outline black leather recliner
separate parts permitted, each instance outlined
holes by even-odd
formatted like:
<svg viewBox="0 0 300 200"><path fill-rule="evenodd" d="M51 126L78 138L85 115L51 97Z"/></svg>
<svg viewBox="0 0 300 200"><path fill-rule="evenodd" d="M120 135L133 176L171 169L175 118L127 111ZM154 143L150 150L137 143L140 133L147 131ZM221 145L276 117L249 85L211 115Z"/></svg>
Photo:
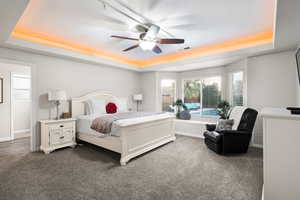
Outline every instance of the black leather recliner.
<svg viewBox="0 0 300 200"><path fill-rule="evenodd" d="M240 122L238 126L237 130L231 130L215 131L216 125L208 124L206 125L207 131L204 132L205 142L208 148L214 151L219 154L243 153L246 153L250 142L253 130L258 113L255 109L247 108L242 115ZM230 120L230 115L229 118Z"/></svg>

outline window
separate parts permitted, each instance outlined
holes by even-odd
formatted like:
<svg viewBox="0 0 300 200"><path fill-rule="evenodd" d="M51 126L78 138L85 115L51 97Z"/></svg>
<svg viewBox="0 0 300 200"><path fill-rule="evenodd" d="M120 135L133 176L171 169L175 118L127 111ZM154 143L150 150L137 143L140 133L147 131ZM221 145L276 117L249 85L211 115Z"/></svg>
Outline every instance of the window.
<svg viewBox="0 0 300 200"><path fill-rule="evenodd" d="M208 115L214 115L214 116L218 115L216 108L221 99L221 78L222 77L219 76L215 77L211 77L202 79L188 80L184 80L184 100L185 104L190 111L191 109L191 114Z"/></svg>
<svg viewBox="0 0 300 200"><path fill-rule="evenodd" d="M244 102L243 93L244 86L243 82L243 72L235 72L233 73L232 74L231 94L231 102L232 106L243 106Z"/></svg>
<svg viewBox="0 0 300 200"><path fill-rule="evenodd" d="M166 111L168 112L173 111L172 108L172 106L174 102L176 99L176 81L174 80L162 80L161 83L162 102L162 111Z"/></svg>
<svg viewBox="0 0 300 200"><path fill-rule="evenodd" d="M185 80L184 83L184 102L187 103L201 103L201 86L201 82L198 80Z"/></svg>
<svg viewBox="0 0 300 200"><path fill-rule="evenodd" d="M221 77L213 77L209 78L203 79L202 84L202 91L203 95L202 102L202 107L205 108L212 109L217 108L219 101L220 103L221 97Z"/></svg>

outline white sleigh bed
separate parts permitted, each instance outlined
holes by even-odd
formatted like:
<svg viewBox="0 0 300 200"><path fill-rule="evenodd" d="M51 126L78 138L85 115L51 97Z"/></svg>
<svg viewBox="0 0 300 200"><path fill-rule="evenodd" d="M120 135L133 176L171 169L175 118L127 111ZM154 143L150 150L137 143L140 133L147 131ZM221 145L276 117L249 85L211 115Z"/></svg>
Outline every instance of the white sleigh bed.
<svg viewBox="0 0 300 200"><path fill-rule="evenodd" d="M119 137L113 136L108 135L104 137L97 137L97 136L81 132L77 132L77 138L81 140L110 150L121 154L120 164L125 165L131 159L137 156L160 146L176 139L174 131L173 116L157 117L153 116L142 120L136 120L130 123L123 123L118 125ZM98 92L94 92L77 98L73 98L71 106L72 106L72 117L75 118L86 114L86 106L85 102L90 99L96 99L98 100L103 99L107 101L114 101L116 97L108 93Z"/></svg>

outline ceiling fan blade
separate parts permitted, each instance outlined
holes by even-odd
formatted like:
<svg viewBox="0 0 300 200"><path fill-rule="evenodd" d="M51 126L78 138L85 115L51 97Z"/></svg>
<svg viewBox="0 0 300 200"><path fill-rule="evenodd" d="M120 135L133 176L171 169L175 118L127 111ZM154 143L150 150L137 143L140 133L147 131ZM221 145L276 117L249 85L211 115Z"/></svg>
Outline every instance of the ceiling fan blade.
<svg viewBox="0 0 300 200"><path fill-rule="evenodd" d="M138 41L139 39L127 37L119 36L115 35L111 35L111 37L116 38L122 39L133 40Z"/></svg>
<svg viewBox="0 0 300 200"><path fill-rule="evenodd" d="M153 49L152 51L158 54L161 53L162 53L162 52L161 48L156 45Z"/></svg>
<svg viewBox="0 0 300 200"><path fill-rule="evenodd" d="M180 44L184 43L184 39L160 39L158 42L161 44Z"/></svg>
<svg viewBox="0 0 300 200"><path fill-rule="evenodd" d="M125 52L133 49L139 47L138 43L137 45L135 45L123 50Z"/></svg>

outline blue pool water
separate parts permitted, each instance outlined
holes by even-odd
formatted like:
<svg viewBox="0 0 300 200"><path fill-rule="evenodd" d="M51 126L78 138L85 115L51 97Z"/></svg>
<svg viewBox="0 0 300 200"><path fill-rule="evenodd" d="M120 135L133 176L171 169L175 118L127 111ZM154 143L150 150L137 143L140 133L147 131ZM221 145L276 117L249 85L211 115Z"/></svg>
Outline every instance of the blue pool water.
<svg viewBox="0 0 300 200"><path fill-rule="evenodd" d="M219 115L216 109L204 109L203 111L193 112L190 114L195 115L202 115L215 116L219 116Z"/></svg>

